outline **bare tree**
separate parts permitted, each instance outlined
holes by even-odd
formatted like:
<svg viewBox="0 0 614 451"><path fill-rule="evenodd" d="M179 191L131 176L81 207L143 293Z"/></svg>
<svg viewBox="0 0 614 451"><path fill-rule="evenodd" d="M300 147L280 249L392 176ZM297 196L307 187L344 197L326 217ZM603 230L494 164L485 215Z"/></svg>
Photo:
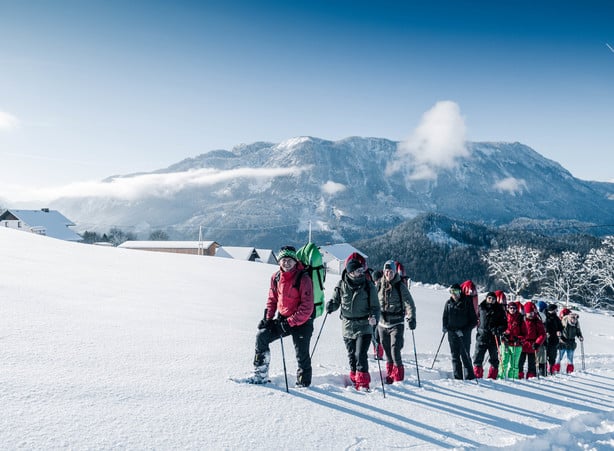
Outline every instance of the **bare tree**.
<svg viewBox="0 0 614 451"><path fill-rule="evenodd" d="M489 275L495 279L502 282L515 297L518 297L523 290L527 288L533 283L543 279L543 269L540 260L541 254L539 250L522 246L512 246L505 249L492 249L482 257L488 268Z"/></svg>
<svg viewBox="0 0 614 451"><path fill-rule="evenodd" d="M585 260L584 269L588 279L592 282L593 296L593 304L599 304L609 294L614 294L614 236L610 236L605 238L600 248L590 250Z"/></svg>
<svg viewBox="0 0 614 451"><path fill-rule="evenodd" d="M580 253L565 251L559 255L553 255L548 258L545 263L545 283L542 287L542 295L564 303L568 306L571 299L579 299L582 295L582 288L588 279L584 270L584 260Z"/></svg>

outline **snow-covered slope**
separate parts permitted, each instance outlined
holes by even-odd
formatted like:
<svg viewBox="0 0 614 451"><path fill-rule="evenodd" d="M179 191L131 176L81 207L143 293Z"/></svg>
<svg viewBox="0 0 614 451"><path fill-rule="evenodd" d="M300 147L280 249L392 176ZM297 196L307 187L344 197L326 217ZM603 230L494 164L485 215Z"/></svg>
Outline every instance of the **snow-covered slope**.
<svg viewBox="0 0 614 451"><path fill-rule="evenodd" d="M257 323L262 313L273 266L219 258L176 255L74 244L7 229L0 229L0 444L3 449L396 449L488 449L501 446L531 450L566 449L612 449L614 426L614 318L597 313L580 312L580 321L585 333L585 372L530 381L494 381L466 382L447 379L451 366L446 342L434 367L430 369L441 335L440 326L445 290L417 285L412 290L417 304L418 324L415 337L421 382L418 387L411 334L407 334L404 352L407 380L387 387L384 399L376 361L370 360L373 392L360 394L342 384L348 370L338 316L328 316L314 357L313 387L285 392L280 343L272 343L271 385L261 386L239 385L227 378L249 373ZM284 340L290 384L294 383L295 362L290 339ZM329 294L336 281L332 274L326 282ZM316 334L324 319L316 319ZM581 367L580 353L575 364Z"/></svg>

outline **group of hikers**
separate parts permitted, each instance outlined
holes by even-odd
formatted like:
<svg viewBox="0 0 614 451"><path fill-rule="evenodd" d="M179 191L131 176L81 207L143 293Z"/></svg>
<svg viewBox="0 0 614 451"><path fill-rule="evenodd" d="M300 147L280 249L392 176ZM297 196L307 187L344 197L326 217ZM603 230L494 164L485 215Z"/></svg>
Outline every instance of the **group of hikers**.
<svg viewBox="0 0 614 451"><path fill-rule="evenodd" d="M507 302L503 291L489 292L480 304L476 288L471 280L449 287L450 297L445 303L442 320L443 338L447 333L452 359L453 376L457 379L474 379L484 377L483 363L487 352L490 365L487 378L527 378L559 372L562 357L567 356L567 373L574 371L573 358L577 338L583 340L577 315L564 308L558 317L556 304L528 301L524 305L519 302ZM386 261L382 269L372 272L361 255L355 252L345 261L345 267L330 299L325 306L327 315L339 310L342 323L342 334L350 367L349 378L356 390L369 390L371 380L369 371L368 352L373 344L375 358L386 360L384 382L390 384L404 380L404 366L401 353L404 345L405 322L412 332L416 327L416 308L401 264L393 260ZM269 343L287 336L292 336L297 363L296 387L309 387L312 379L310 344L314 329L314 298L312 281L293 246L283 246L277 256L280 268L271 277L264 318L259 322L256 338L253 375L247 379L249 383L261 384L267 382L270 359ZM473 360L470 356L472 331L477 326L477 331ZM525 374L525 361L529 365Z"/></svg>

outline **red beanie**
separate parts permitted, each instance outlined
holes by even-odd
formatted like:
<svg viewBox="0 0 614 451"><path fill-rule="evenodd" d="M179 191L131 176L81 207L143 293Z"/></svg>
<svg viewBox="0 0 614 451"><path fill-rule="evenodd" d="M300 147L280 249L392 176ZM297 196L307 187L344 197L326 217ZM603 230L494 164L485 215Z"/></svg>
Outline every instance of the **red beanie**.
<svg viewBox="0 0 614 451"><path fill-rule="evenodd" d="M530 301L529 301L524 304L524 310L525 314L527 314L531 312L535 312L536 309L534 304Z"/></svg>

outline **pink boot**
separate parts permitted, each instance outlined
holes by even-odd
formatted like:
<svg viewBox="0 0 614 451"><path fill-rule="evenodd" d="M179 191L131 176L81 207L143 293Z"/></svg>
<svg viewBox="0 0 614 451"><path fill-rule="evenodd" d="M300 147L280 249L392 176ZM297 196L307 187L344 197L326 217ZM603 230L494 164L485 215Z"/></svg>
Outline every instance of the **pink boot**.
<svg viewBox="0 0 614 451"><path fill-rule="evenodd" d="M490 366L492 367L489 368L488 377L490 379L497 379L498 375L498 368Z"/></svg>
<svg viewBox="0 0 614 451"><path fill-rule="evenodd" d="M560 364L556 363L552 366L552 374L556 374L560 372Z"/></svg>
<svg viewBox="0 0 614 451"><path fill-rule="evenodd" d="M393 377L394 368L394 364L391 362L387 362L386 365L386 372L385 383L388 384L392 384L394 380Z"/></svg>
<svg viewBox="0 0 614 451"><path fill-rule="evenodd" d="M402 365L398 366L394 365L393 370L392 376L394 381L396 382L403 381L404 379L404 366Z"/></svg>
<svg viewBox="0 0 614 451"><path fill-rule="evenodd" d="M350 371L349 376L351 382L355 384L356 382L356 372L354 371Z"/></svg>
<svg viewBox="0 0 614 451"><path fill-rule="evenodd" d="M574 370L574 365L572 364L568 364L566 368L566 373L569 374L573 372Z"/></svg>
<svg viewBox="0 0 614 451"><path fill-rule="evenodd" d="M356 379L355 388L358 390L369 390L370 388L369 383L370 385L370 374L367 372L357 372L356 375Z"/></svg>
<svg viewBox="0 0 614 451"><path fill-rule="evenodd" d="M475 365L473 369L474 371L475 377L479 379L483 378L484 370L482 366L479 366Z"/></svg>

